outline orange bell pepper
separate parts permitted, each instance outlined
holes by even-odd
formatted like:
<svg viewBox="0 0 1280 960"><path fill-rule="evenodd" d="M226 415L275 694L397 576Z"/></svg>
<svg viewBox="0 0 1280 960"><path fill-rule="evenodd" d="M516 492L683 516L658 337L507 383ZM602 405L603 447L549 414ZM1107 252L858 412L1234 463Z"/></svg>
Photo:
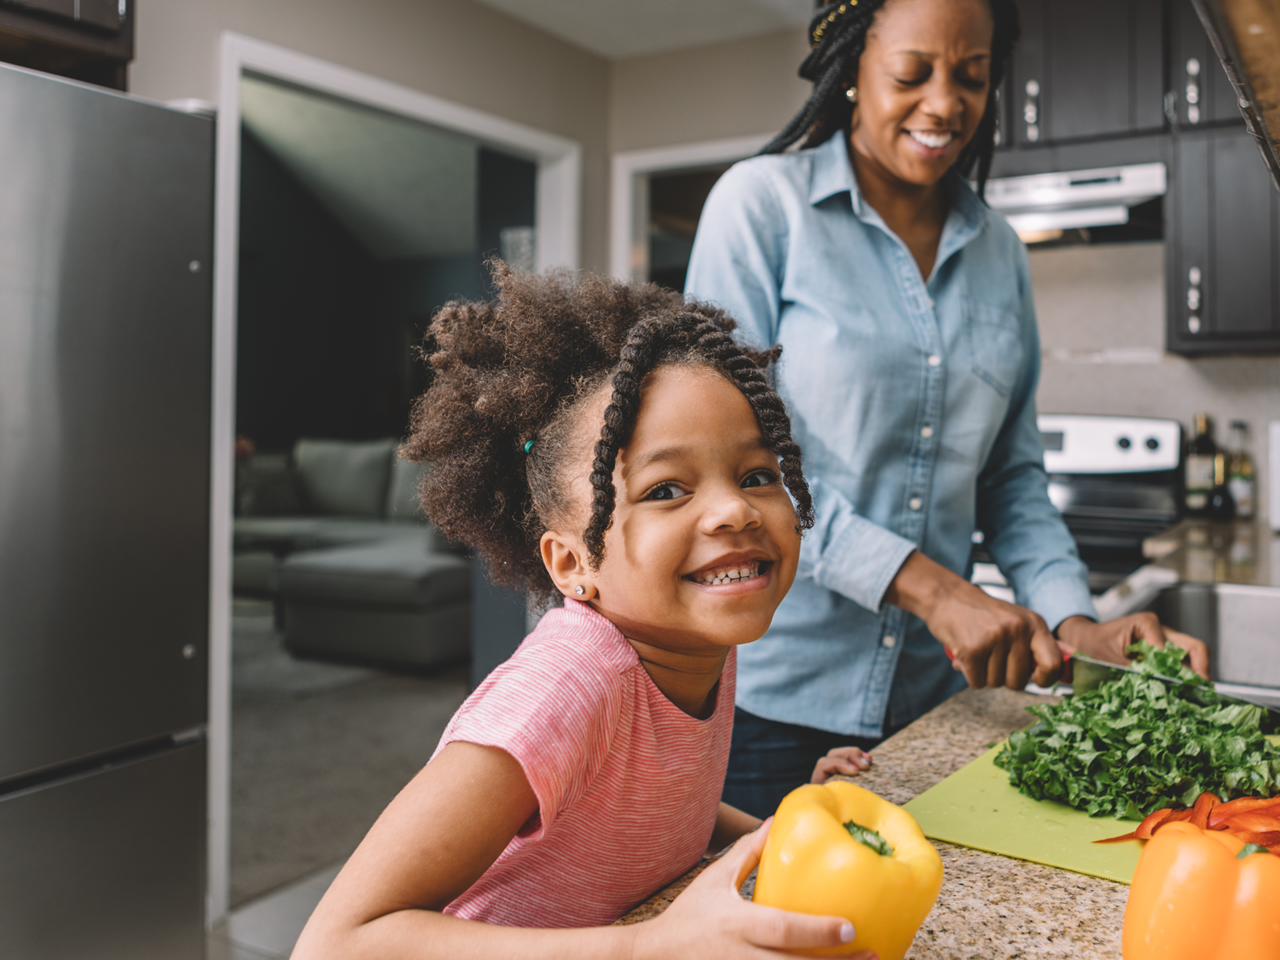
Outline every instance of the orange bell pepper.
<svg viewBox="0 0 1280 960"><path fill-rule="evenodd" d="M1165 822L1146 844L1134 874L1124 920L1122 943L1124 960L1277 960L1280 952L1280 857L1248 847L1238 838L1221 831L1204 830L1187 822Z"/></svg>
<svg viewBox="0 0 1280 960"><path fill-rule="evenodd" d="M1277 811L1272 811L1273 815L1280 812L1280 798L1276 797L1263 798L1243 797L1217 805L1212 811L1209 818L1208 825L1211 829L1215 829L1239 813L1267 811L1270 807L1276 807Z"/></svg>

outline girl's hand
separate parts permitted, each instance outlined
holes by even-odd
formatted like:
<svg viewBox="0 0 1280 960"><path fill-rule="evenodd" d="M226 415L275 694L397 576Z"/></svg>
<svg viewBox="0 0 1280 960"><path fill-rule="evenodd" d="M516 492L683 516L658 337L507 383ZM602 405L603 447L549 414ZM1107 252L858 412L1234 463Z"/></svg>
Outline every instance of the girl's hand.
<svg viewBox="0 0 1280 960"><path fill-rule="evenodd" d="M822 784L833 774L854 775L870 767L872 760L871 753L866 753L854 746L834 748L817 761L810 783Z"/></svg>
<svg viewBox="0 0 1280 960"><path fill-rule="evenodd" d="M777 952L837 946L851 941L855 934L851 922L838 917L804 915L754 904L740 897L739 888L759 862L772 819L739 841L725 856L708 866L661 916L635 926L634 960L665 960L670 957L707 956L726 959L775 957ZM874 954L865 952L854 955L855 960L874 960Z"/></svg>

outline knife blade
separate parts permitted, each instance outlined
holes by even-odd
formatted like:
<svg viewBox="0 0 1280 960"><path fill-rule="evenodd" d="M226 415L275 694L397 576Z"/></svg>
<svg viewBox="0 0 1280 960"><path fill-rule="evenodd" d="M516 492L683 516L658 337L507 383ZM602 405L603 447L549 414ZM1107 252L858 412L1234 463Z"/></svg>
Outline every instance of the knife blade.
<svg viewBox="0 0 1280 960"><path fill-rule="evenodd" d="M1209 706L1213 705L1200 693L1208 688L1166 676L1147 673L1129 667L1100 660L1074 651L1070 656L1072 674L1071 685L1074 694L1084 694L1096 689L1104 683L1129 673L1150 677L1179 687L1187 699ZM1269 704L1229 695L1217 691L1215 685L1216 703L1222 705L1240 704L1261 707L1270 713L1272 724L1280 723L1280 710Z"/></svg>

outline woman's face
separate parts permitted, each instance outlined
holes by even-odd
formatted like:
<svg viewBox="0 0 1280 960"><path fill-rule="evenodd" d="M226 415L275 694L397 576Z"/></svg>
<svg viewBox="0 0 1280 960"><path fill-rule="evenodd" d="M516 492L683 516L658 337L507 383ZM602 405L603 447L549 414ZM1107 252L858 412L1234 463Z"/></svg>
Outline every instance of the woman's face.
<svg viewBox="0 0 1280 960"><path fill-rule="evenodd" d="M852 122L851 140L855 151L891 178L916 186L932 186L945 174L977 130L988 97L993 21L986 0L889 0L876 15L866 41L857 76L858 99Z"/></svg>

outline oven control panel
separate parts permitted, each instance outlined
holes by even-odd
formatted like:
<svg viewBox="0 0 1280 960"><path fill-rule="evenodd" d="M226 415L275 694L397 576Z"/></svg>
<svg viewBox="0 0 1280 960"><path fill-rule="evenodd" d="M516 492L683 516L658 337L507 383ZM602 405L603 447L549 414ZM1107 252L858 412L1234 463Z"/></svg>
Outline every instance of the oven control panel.
<svg viewBox="0 0 1280 960"><path fill-rule="evenodd" d="M1051 474L1110 474L1166 471L1178 469L1181 458L1181 426L1176 420L1101 416L1040 414L1037 420L1045 450L1044 457L1046 471Z"/></svg>

